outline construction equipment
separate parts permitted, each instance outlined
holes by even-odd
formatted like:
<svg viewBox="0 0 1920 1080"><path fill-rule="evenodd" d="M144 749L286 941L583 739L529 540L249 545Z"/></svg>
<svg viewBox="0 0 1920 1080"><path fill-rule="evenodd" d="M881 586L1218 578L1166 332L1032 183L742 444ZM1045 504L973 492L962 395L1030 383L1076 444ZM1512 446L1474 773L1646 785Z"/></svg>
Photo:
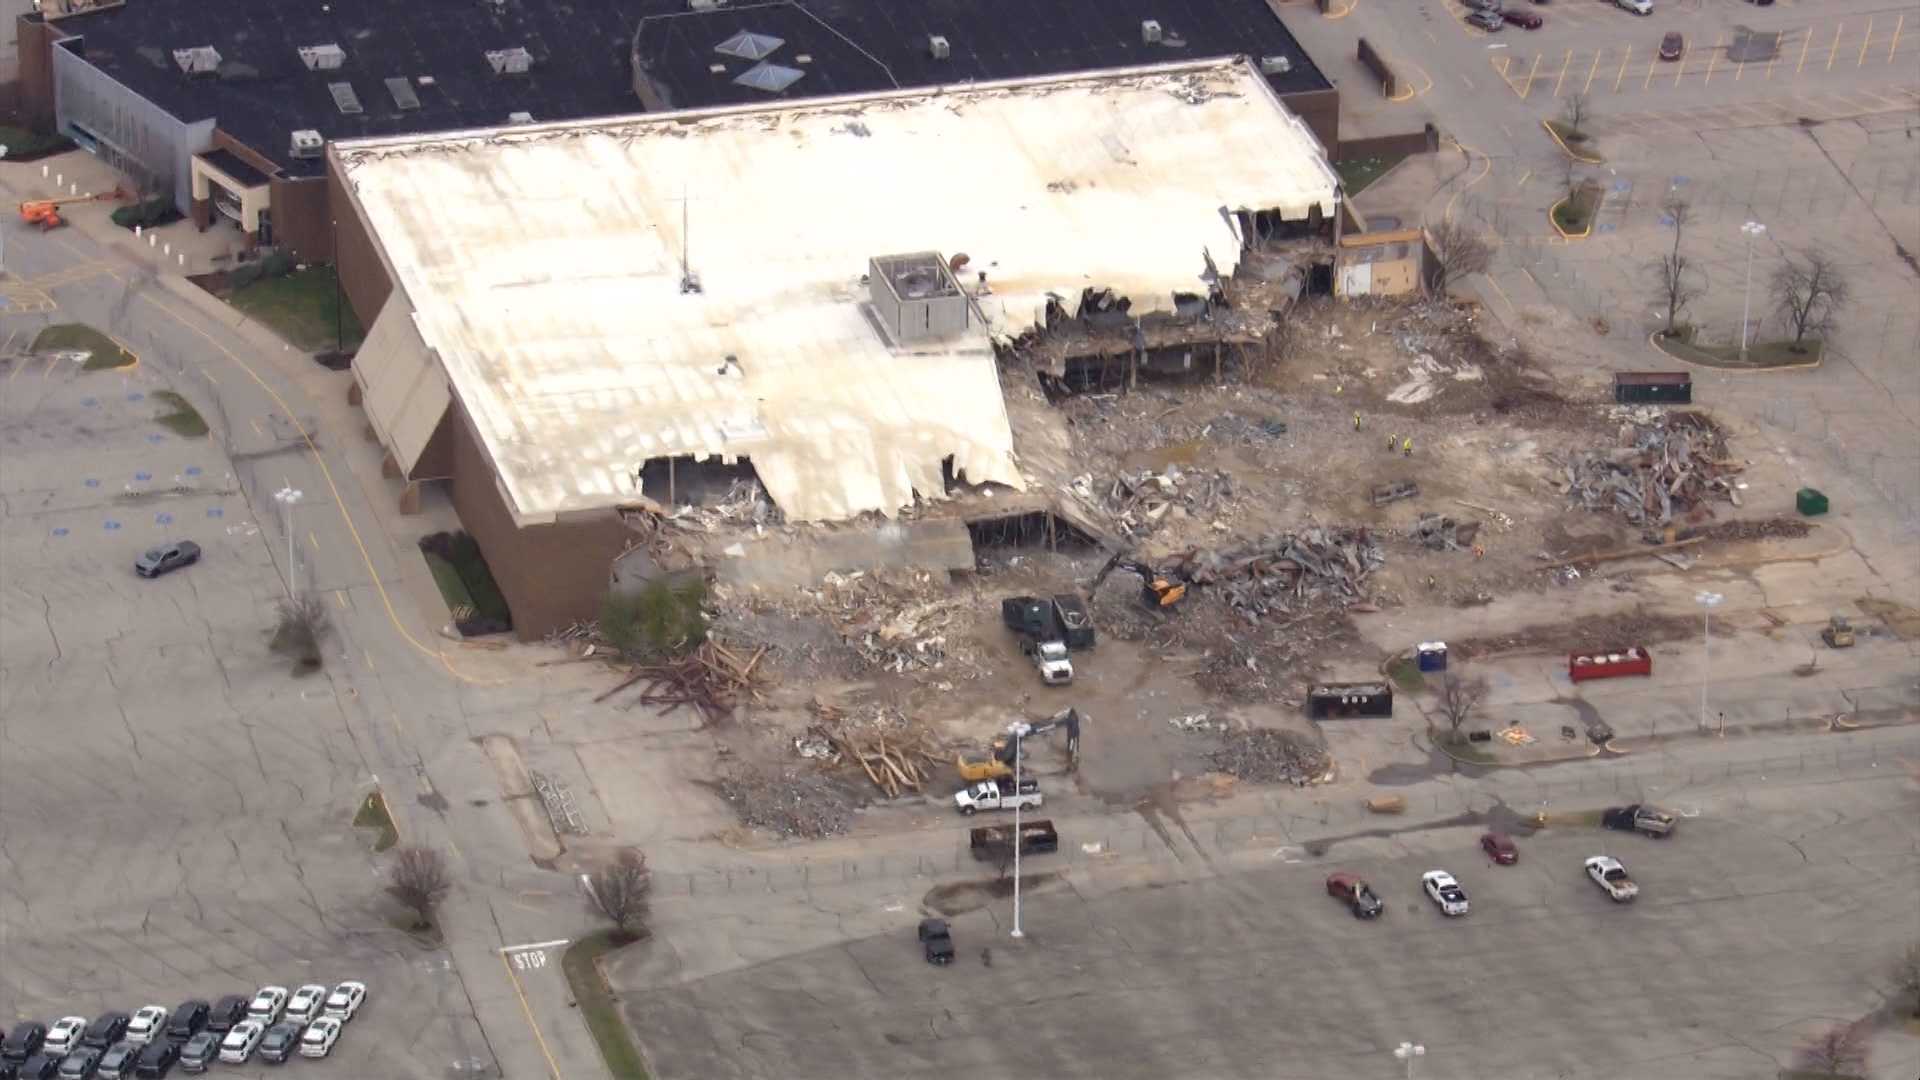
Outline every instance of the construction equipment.
<svg viewBox="0 0 1920 1080"><path fill-rule="evenodd" d="M1188 581L1171 573L1157 571L1122 552L1109 559L1091 581L1088 590L1089 595L1093 594L1114 569L1126 570L1137 575L1142 581L1142 603L1148 607L1162 610L1171 608L1184 598L1189 586Z"/></svg>
<svg viewBox="0 0 1920 1080"><path fill-rule="evenodd" d="M991 753L987 758L970 760L963 755L956 755L956 767L963 780L969 783L1012 777L1016 756L1025 752L1020 749L1021 740L1048 734L1058 729L1066 731L1069 769L1077 769L1080 751L1080 729L1083 718L1076 709L1068 708L1039 724L1017 723L1008 734L995 737L991 745Z"/></svg>
<svg viewBox="0 0 1920 1080"><path fill-rule="evenodd" d="M98 201L112 201L124 197L124 191L118 187L109 192L49 199L23 201L19 205L19 214L23 222L38 225L43 232L64 226L68 222L59 212L59 207L71 204Z"/></svg>
<svg viewBox="0 0 1920 1080"><path fill-rule="evenodd" d="M1837 614L1830 617L1829 624L1821 632L1821 638L1831 649L1852 648L1855 643L1855 634L1847 616Z"/></svg>

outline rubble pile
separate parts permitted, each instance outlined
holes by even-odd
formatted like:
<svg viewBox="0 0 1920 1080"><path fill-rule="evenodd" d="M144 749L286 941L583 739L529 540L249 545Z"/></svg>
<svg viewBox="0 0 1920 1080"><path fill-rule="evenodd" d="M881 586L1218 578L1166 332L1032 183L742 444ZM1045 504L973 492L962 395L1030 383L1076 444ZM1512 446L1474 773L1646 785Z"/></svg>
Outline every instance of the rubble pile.
<svg viewBox="0 0 1920 1080"><path fill-rule="evenodd" d="M1269 729L1253 729L1226 733L1221 738L1221 744L1206 755L1213 769L1253 783L1289 782L1298 785L1313 781L1326 774L1330 766L1330 757L1326 749L1304 736L1293 732Z"/></svg>
<svg viewBox="0 0 1920 1080"><path fill-rule="evenodd" d="M1573 502L1593 511L1612 510L1637 525L1663 525L1716 497L1740 506L1737 490L1726 477L1739 468L1723 462L1724 446L1716 430L1689 413L1663 415L1652 422L1622 425L1620 447L1581 454L1565 467L1561 489Z"/></svg>
<svg viewBox="0 0 1920 1080"><path fill-rule="evenodd" d="M728 527L744 525L761 526L776 526L785 523L784 514L772 501L756 478L735 479L725 494L716 500L696 505L681 505L660 519L663 523L684 529L712 532Z"/></svg>
<svg viewBox="0 0 1920 1080"><path fill-rule="evenodd" d="M820 586L779 593L715 587L713 596L723 611L730 608L789 618L812 616L825 622L856 656L862 669L895 672L936 671L970 678L979 663L964 634L971 618L973 598L950 589L943 575L920 571L826 573Z"/></svg>
<svg viewBox="0 0 1920 1080"><path fill-rule="evenodd" d="M1169 568L1183 580L1217 594L1231 607L1252 622L1275 613L1294 613L1302 604L1360 599L1367 576L1385 563L1385 555L1366 529L1316 527L1263 538L1249 546L1220 552L1190 552L1174 561Z"/></svg>
<svg viewBox="0 0 1920 1080"><path fill-rule="evenodd" d="M1435 550L1462 550L1473 545L1480 526L1478 522L1458 523L1451 517L1434 513L1421 513L1411 531L1411 538L1425 547Z"/></svg>
<svg viewBox="0 0 1920 1080"><path fill-rule="evenodd" d="M631 704L663 706L660 715L667 715L684 705L700 713L704 726L730 719L740 699L745 698L757 703L764 699L755 673L770 649L763 644L747 656L733 650L716 640L707 640L689 655L667 662L635 666L624 680L594 698L596 704L637 683L643 684L641 692Z"/></svg>
<svg viewBox="0 0 1920 1080"><path fill-rule="evenodd" d="M794 740L795 751L803 757L839 764L848 761L858 764L876 788L892 799L907 791L920 793L931 778L931 768L945 760L934 752L926 731L912 724L902 712L880 705L870 705L859 715L815 698L809 704L816 721Z"/></svg>
<svg viewBox="0 0 1920 1080"><path fill-rule="evenodd" d="M1120 473L1104 490L1104 506L1094 498L1091 473L1077 476L1068 490L1087 505L1106 512L1117 532L1134 539L1154 532L1169 516L1182 517L1209 513L1230 502L1235 494L1232 477L1221 470L1183 471L1178 465L1168 465L1163 471L1141 470Z"/></svg>
<svg viewBox="0 0 1920 1080"><path fill-rule="evenodd" d="M1813 528L1808 522L1790 518L1772 518L1774 519L1729 521L1709 527L1696 534L1713 541L1744 541L1766 539L1795 539L1808 536Z"/></svg>
<svg viewBox="0 0 1920 1080"><path fill-rule="evenodd" d="M715 783L719 794L733 807L742 824L775 832L784 838L816 839L843 834L851 827L851 812L846 794L818 770L790 767L773 770L737 764Z"/></svg>

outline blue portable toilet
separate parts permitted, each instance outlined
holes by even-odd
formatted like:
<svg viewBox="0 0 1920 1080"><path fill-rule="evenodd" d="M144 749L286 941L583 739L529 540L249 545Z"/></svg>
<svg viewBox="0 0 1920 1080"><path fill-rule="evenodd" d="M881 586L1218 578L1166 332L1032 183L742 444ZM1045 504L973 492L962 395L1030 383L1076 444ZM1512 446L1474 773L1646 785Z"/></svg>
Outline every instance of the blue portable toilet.
<svg viewBox="0 0 1920 1080"><path fill-rule="evenodd" d="M1417 656L1418 670L1422 672L1442 672L1447 670L1447 646L1444 641L1422 642L1417 647Z"/></svg>

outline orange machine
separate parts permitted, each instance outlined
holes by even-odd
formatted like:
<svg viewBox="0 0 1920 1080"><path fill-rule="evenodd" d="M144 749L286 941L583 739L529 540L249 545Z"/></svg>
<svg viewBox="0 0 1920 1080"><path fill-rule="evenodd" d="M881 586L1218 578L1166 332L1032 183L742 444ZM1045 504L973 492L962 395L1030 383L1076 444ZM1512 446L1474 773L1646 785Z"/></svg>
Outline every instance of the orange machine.
<svg viewBox="0 0 1920 1080"><path fill-rule="evenodd" d="M105 193L50 199L25 201L19 204L19 213L23 222L39 226L43 232L63 226L67 223L58 211L61 206L76 203L117 200L125 197L124 191L118 188Z"/></svg>

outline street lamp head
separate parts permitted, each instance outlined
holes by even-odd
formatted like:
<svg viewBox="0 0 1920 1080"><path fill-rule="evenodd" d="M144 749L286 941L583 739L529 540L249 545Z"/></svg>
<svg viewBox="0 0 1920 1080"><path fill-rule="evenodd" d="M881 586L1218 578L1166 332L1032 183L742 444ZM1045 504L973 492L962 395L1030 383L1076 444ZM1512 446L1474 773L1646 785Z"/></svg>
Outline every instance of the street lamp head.
<svg viewBox="0 0 1920 1080"><path fill-rule="evenodd" d="M1710 608L1719 604L1724 600L1724 595L1708 591L1701 591L1696 594L1695 598L1696 602Z"/></svg>
<svg viewBox="0 0 1920 1080"><path fill-rule="evenodd" d="M1012 735L1023 738L1032 732L1031 724L1025 721L1015 721L1008 725L1007 732Z"/></svg>
<svg viewBox="0 0 1920 1080"><path fill-rule="evenodd" d="M1741 226L1741 231L1750 238L1756 238L1766 232L1766 225L1752 221L1748 221Z"/></svg>
<svg viewBox="0 0 1920 1080"><path fill-rule="evenodd" d="M1413 1058L1424 1056L1426 1048L1422 1045L1403 1042L1393 1051L1396 1058L1403 1061Z"/></svg>
<svg viewBox="0 0 1920 1080"><path fill-rule="evenodd" d="M298 503L303 497L303 492L298 489L294 489L289 486L281 489L274 493L274 499L285 504L291 504Z"/></svg>

